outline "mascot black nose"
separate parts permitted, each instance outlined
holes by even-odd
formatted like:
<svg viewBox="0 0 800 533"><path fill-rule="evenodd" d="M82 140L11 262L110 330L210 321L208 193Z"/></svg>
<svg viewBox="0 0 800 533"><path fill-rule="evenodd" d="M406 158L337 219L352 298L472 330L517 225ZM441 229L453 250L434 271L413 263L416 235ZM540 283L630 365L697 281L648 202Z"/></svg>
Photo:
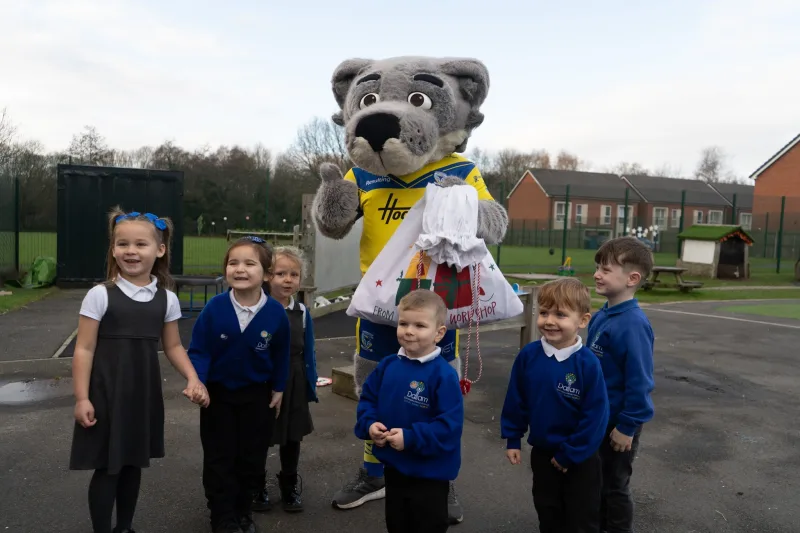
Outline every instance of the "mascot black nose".
<svg viewBox="0 0 800 533"><path fill-rule="evenodd" d="M367 116L360 120L355 130L355 136L365 138L375 152L379 152L383 150L384 144L387 140L392 138L399 139L401 130L399 118L393 114L383 113L377 113Z"/></svg>

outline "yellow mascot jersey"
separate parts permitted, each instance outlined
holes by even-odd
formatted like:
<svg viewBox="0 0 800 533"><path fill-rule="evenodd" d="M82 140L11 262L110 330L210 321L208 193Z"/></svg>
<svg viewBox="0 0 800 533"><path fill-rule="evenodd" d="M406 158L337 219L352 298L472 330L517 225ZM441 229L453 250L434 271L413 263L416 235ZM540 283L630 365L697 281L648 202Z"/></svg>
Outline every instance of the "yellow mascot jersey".
<svg viewBox="0 0 800 533"><path fill-rule="evenodd" d="M424 196L426 186L434 181L434 174L441 171L449 176L461 178L477 189L479 200L493 200L476 165L460 155L452 154L436 162L428 165L414 173L400 177L392 176L378 176L358 168L353 168L345 175L345 179L357 184L361 214L364 218L363 232L360 243L360 268L363 275L394 233L411 207Z"/></svg>

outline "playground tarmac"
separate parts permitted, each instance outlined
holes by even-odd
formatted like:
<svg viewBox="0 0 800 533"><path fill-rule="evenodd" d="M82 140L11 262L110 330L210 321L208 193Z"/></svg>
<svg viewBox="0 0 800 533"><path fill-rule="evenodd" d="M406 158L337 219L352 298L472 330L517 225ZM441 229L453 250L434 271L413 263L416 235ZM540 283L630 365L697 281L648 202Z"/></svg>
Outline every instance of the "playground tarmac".
<svg viewBox="0 0 800 533"><path fill-rule="evenodd" d="M790 533L800 524L800 432L796 414L800 408L800 370L796 346L800 321L717 311L721 303L652 305L645 308L656 333L656 417L644 430L632 480L638 532L735 532ZM6 496L0 500L0 531L20 532L49 531L71 533L91 531L85 499L90 473L67 470L72 427L72 401L67 359L30 363L31 374L17 373L12 379L33 378L38 390L16 405L6 400L25 384L4 385L10 377L0 369L0 487ZM482 377L467 397L462 470L456 486L465 509L465 521L450 530L467 533L535 531L537 524L530 494L531 478L527 460L516 468L507 463L499 433L499 418L511 364L518 349L518 333L507 331L481 334ZM352 432L355 402L332 394L328 387L320 389L321 401L312 408L316 430L304 443L301 464L306 512L291 516L276 509L256 519L263 532L384 531L381 501L348 512L331 509L330 497L355 472L362 452ZM166 401L167 458L155 461L144 474L135 527L138 533L209 531L201 481L201 451L198 432L198 409L180 396L181 380L165 362L163 372ZM330 376L331 368L349 364L353 356L352 319L340 313L317 319L319 375ZM26 353L14 355L4 343L3 359L52 358L54 341L39 343L43 352L36 354L31 344L20 337L13 342ZM0 335L5 341L16 318L17 311L0 318ZM470 377L479 369L474 351L470 358ZM272 475L278 464L274 450L268 464ZM180 326L191 329L189 319Z"/></svg>

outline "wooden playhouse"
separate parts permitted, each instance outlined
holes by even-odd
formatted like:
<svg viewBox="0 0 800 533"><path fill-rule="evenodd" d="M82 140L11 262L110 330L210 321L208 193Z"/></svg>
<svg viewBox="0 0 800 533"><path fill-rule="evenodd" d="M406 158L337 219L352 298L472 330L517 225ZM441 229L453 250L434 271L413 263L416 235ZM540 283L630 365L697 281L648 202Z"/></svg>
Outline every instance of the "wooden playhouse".
<svg viewBox="0 0 800 533"><path fill-rule="evenodd" d="M678 235L681 248L680 258L677 262L677 266L687 268L686 274L702 277L725 279L746 279L750 278L749 257L749 248L754 242L752 238L741 226L733 225L706 225L698 224L690 227Z"/></svg>

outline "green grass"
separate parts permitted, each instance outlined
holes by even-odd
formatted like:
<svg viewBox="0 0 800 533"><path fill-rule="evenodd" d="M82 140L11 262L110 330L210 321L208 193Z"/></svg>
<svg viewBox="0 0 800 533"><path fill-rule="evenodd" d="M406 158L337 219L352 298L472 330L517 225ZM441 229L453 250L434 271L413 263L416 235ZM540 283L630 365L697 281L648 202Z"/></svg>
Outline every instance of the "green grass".
<svg viewBox="0 0 800 533"><path fill-rule="evenodd" d="M5 286L2 290L12 292L12 295L0 296L0 315L4 314L8 312L22 307L28 304L46 297L59 289L52 287L37 289L23 289L9 286Z"/></svg>
<svg viewBox="0 0 800 533"><path fill-rule="evenodd" d="M727 312L748 314L776 318L784 318L800 320L800 304L792 303L784 304L749 304L745 306L727 306L718 308L718 310Z"/></svg>

